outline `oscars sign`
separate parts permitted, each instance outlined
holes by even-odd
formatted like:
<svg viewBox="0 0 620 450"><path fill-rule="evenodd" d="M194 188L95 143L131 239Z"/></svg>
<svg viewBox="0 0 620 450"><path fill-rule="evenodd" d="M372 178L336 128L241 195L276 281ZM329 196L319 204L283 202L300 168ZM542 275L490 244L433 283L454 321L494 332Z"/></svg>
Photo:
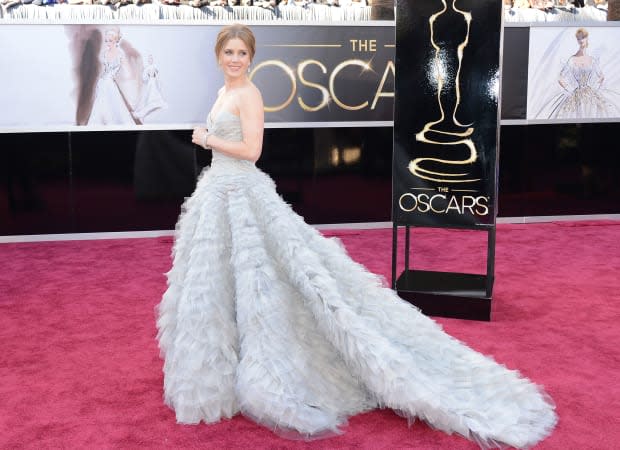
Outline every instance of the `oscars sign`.
<svg viewBox="0 0 620 450"><path fill-rule="evenodd" d="M499 54L501 30L501 2L486 0L435 0L421 1L407 0L400 3L397 29L394 182L394 220L400 224L465 227L494 224L496 212L496 179L499 76Z"/></svg>
<svg viewBox="0 0 620 450"><path fill-rule="evenodd" d="M396 93L394 126L393 189L393 228L392 282L399 295L419 307L424 314L483 320L490 320L494 268L497 162L499 107L499 87L502 4L499 0L403 0L398 3L396 39ZM429 271L410 268L410 231L411 227L468 228L488 232L486 274ZM405 268L397 279L398 226L405 226Z"/></svg>

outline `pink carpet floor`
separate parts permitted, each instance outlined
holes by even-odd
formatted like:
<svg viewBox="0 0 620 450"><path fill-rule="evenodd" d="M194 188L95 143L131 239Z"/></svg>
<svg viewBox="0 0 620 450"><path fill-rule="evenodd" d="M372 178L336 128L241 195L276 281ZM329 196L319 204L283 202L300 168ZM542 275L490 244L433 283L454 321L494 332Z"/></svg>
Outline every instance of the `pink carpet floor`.
<svg viewBox="0 0 620 450"><path fill-rule="evenodd" d="M406 421L387 409L352 417L343 435L315 442L286 441L240 416L215 425L177 426L173 412L162 404L162 365L155 339L154 308L165 288L164 274L170 267L171 238L137 239L6 244L0 246L0 449L27 448L131 449L135 448L406 449L474 449L478 446L458 436L448 436L419 422L408 428ZM553 435L536 447L542 449L620 449L620 429L617 418L620 402L620 221L513 225L498 226L496 277L492 322L438 319L449 333L544 386L556 402L560 421ZM415 232L414 258L417 268L483 272L484 244L480 232L464 231L441 232L427 229ZM325 232L341 238L353 258L389 279L390 273L391 230Z"/></svg>

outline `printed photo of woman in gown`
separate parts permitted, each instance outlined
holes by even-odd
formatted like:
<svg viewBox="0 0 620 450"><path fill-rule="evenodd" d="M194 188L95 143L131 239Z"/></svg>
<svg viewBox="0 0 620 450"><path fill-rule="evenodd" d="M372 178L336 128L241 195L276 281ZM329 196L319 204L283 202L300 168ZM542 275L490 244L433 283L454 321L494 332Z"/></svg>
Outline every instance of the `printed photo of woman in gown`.
<svg viewBox="0 0 620 450"><path fill-rule="evenodd" d="M574 35L578 48L576 52L566 60L561 69L556 83L562 89L550 99L547 95L545 101L536 113L534 118L559 119L591 119L616 118L620 117L620 92L609 88L609 81L601 66L601 57L589 54L589 32L584 28L578 28Z"/></svg>
<svg viewBox="0 0 620 450"><path fill-rule="evenodd" d="M440 326L382 284L381 279L350 258L338 242L324 237L291 209L276 192L273 181L254 165L262 153L264 119L261 93L247 76L256 48L253 32L244 25L228 25L219 32L215 47L215 56L225 80L204 126L194 129L192 142L213 152L212 165L204 170L191 197L185 203L176 229L172 267L168 274L168 287L157 309L158 340L164 364L164 402L175 411L177 422L185 424L212 423L241 413L288 438L314 439L340 433L347 417L376 408L391 408L411 421L418 418L447 433L457 433L485 447L501 446L530 447L550 434L558 421L552 401L542 388L446 334Z"/></svg>
<svg viewBox="0 0 620 450"><path fill-rule="evenodd" d="M123 78L133 80L136 85L134 89L139 91L139 79L132 74L127 64L127 57L120 46L121 34L118 28L106 29L104 36L104 48L101 59L102 69L95 88L95 99L87 125L119 125L133 123L137 123L132 113L132 96L120 90Z"/></svg>
<svg viewBox="0 0 620 450"><path fill-rule="evenodd" d="M145 68L141 54L128 42L123 37L119 26L113 26L102 28L87 25L82 27L72 27L72 52L76 62L77 96L76 125L141 125L147 115L166 106L160 91L157 78L158 72L150 56L149 65Z"/></svg>
<svg viewBox="0 0 620 450"><path fill-rule="evenodd" d="M147 59L147 66L144 68L142 76L142 92L138 103L134 112L134 116L143 122L147 115L157 110L162 109L167 107L167 104L162 95L159 80L159 68L155 65L153 56L149 55Z"/></svg>

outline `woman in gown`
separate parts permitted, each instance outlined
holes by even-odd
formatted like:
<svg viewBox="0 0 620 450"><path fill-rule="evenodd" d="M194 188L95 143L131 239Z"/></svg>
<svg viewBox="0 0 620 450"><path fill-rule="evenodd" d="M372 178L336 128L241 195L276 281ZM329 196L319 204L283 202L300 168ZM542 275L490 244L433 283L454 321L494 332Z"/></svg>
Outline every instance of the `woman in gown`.
<svg viewBox="0 0 620 450"><path fill-rule="evenodd" d="M579 50L568 59L562 68L558 81L562 91L545 104L537 116L554 119L612 118L620 116L620 94L614 91L603 87L605 76L600 66L599 59L588 54L589 34L585 28L579 28L575 34Z"/></svg>
<svg viewBox="0 0 620 450"><path fill-rule="evenodd" d="M143 85L141 97L135 110L134 115L144 123L145 117L150 114L156 111L167 107L167 104L162 95L159 83L159 70L154 62L153 56L149 55L147 59L148 65L144 68L142 77Z"/></svg>
<svg viewBox="0 0 620 450"><path fill-rule="evenodd" d="M119 85L123 70L127 63L124 53L120 46L121 35L117 27L107 29L104 34L104 47L101 60L102 70L95 88L95 97L87 125L116 125L137 124L132 112L131 100L125 96Z"/></svg>
<svg viewBox="0 0 620 450"><path fill-rule="evenodd" d="M527 448L550 434L557 420L553 404L540 387L444 333L439 325L382 285L380 278L349 258L341 246L305 223L277 194L272 180L254 165L261 152L263 129L263 106L260 93L246 75L256 48L251 30L240 24L222 28L214 52L226 80L207 119L207 128L195 128L192 142L214 151L212 165L202 173L193 195L186 201L178 223L173 253L173 266L168 275L168 287L158 308L158 338L164 363L164 398L180 423L211 423L242 413L288 437L314 438L336 433L349 416L378 407L390 407L410 419L419 418L448 433L458 433L486 447L505 445Z"/></svg>

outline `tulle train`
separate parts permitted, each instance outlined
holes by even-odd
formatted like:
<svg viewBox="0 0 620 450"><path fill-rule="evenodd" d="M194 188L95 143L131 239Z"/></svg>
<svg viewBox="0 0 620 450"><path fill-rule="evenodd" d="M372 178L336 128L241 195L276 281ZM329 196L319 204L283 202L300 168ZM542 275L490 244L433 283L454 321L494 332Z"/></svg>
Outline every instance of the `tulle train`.
<svg viewBox="0 0 620 450"><path fill-rule="evenodd" d="M442 331L441 327L382 285L381 279L350 259L336 240L326 238L307 224L277 195L272 180L253 166L218 161L201 176L195 194L186 202L177 229L172 270L168 274L169 286L158 309L158 337L164 362L164 401L174 409L179 423L214 422L241 412L287 437L315 438L339 432L347 417L377 407L389 407L412 420L419 418L444 432L461 434L485 447L507 445L523 448L533 445L551 432L557 420L553 405L542 389L515 372L476 352Z"/></svg>

